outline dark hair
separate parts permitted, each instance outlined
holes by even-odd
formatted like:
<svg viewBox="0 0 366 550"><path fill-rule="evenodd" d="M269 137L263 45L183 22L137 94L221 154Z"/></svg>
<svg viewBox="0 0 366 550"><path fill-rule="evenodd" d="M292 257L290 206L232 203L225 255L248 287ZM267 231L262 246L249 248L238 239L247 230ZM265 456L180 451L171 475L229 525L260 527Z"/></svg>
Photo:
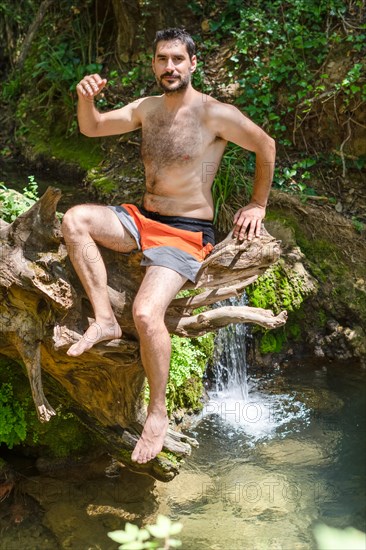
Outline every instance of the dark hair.
<svg viewBox="0 0 366 550"><path fill-rule="evenodd" d="M196 51L196 46L194 41L188 32L183 28L170 28L157 31L153 44L153 50L154 58L156 51L158 42L163 41L167 41L178 40L185 44L188 53L191 60Z"/></svg>

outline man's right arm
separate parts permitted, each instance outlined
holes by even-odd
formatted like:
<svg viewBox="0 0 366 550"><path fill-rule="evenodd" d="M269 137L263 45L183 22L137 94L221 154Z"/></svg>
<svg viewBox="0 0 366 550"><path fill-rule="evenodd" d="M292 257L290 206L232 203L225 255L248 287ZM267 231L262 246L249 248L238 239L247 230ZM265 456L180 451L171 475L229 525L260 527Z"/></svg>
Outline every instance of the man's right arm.
<svg viewBox="0 0 366 550"><path fill-rule="evenodd" d="M94 103L94 99L101 91L105 87L107 80L101 78L98 74L85 76L76 87L78 98L78 108L77 113L80 132L89 137L97 137L121 134L135 130L141 126L141 121L138 110L138 106L142 99L136 101L121 108L104 113L100 113L95 107Z"/></svg>

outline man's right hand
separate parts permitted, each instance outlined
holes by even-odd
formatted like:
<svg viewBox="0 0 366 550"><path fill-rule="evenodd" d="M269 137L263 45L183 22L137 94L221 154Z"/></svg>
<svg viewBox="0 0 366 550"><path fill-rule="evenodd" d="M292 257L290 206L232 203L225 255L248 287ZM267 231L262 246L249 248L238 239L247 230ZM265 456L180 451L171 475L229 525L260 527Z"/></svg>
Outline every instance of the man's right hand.
<svg viewBox="0 0 366 550"><path fill-rule="evenodd" d="M97 74L92 75L87 75L77 84L76 88L79 98L91 100L97 95L98 95L105 86L108 80L102 78Z"/></svg>

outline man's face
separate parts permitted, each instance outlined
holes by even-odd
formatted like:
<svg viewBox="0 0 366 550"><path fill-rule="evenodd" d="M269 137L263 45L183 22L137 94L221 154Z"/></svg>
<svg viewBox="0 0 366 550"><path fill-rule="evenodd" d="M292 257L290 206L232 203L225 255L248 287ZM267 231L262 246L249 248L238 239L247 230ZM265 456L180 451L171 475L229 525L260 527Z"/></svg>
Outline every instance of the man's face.
<svg viewBox="0 0 366 550"><path fill-rule="evenodd" d="M152 64L157 83L166 94L183 91L188 87L191 79L191 75L196 68L196 56L190 58L185 45L179 40L174 40L170 41L162 41L158 42L155 55Z"/></svg>

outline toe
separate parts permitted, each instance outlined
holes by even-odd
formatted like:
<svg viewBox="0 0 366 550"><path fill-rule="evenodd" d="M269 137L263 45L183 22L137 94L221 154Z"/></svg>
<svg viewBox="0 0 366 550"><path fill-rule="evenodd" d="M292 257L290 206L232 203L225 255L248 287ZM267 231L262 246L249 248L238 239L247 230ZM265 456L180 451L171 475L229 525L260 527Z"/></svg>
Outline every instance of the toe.
<svg viewBox="0 0 366 550"><path fill-rule="evenodd" d="M149 460L148 455L145 453L141 454L140 453L140 458L139 462L142 464L144 464L148 462Z"/></svg>

